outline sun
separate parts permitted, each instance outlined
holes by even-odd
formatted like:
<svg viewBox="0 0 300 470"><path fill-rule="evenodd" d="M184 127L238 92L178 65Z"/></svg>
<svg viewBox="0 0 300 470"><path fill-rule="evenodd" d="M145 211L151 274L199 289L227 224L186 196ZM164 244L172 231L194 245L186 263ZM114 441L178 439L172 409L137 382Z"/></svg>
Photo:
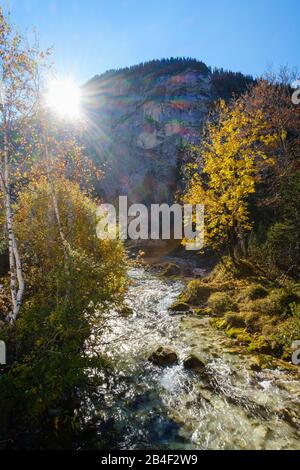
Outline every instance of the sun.
<svg viewBox="0 0 300 470"><path fill-rule="evenodd" d="M63 80L55 80L49 83L48 89L46 95L46 104L55 112L60 116L64 118L73 119L77 119L80 115L80 89L73 80L69 79L65 79Z"/></svg>

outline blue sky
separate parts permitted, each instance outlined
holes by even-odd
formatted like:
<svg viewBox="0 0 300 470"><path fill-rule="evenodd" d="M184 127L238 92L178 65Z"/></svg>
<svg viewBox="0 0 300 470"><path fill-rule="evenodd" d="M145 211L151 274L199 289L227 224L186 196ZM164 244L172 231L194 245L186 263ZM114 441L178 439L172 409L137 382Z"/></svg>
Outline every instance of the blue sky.
<svg viewBox="0 0 300 470"><path fill-rule="evenodd" d="M13 20L21 31L36 27L42 47L54 46L54 59L59 76L71 75L76 81L80 83L108 69L131 65L155 58L174 56L188 56L197 58L212 66L216 66L258 75L271 66L275 69L281 65L300 66L300 0L294 0L46 0L10 0L11 11ZM7 3L1 0L1 4Z"/></svg>

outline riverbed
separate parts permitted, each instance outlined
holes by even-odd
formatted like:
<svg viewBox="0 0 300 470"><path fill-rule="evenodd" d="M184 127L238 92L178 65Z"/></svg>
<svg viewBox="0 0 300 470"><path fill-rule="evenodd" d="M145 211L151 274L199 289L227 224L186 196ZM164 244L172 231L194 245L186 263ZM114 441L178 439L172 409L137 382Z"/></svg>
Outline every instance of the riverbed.
<svg viewBox="0 0 300 470"><path fill-rule="evenodd" d="M129 449L300 449L300 385L297 379L284 370L268 370L254 371L250 369L250 356L233 352L228 340L223 333L212 328L208 318L199 318L189 315L172 315L169 308L184 287L184 282L160 277L140 267L129 270L130 282L127 301L133 313L124 317L114 311L107 313L99 346L99 352L108 358L113 367L106 380L94 395L90 406L97 432L89 446L95 448ZM157 367L147 359L160 346L170 346L179 356L179 363L170 367ZM205 374L201 375L185 369L182 361L192 353L197 354L206 365Z"/></svg>

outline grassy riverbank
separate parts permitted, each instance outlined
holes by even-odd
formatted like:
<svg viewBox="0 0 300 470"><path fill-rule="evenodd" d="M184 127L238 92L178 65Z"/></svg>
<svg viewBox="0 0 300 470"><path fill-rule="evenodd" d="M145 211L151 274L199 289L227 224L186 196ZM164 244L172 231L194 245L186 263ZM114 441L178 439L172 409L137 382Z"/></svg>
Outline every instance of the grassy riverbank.
<svg viewBox="0 0 300 470"><path fill-rule="evenodd" d="M193 314L199 316L209 316L212 327L222 330L227 337L232 339L232 343L236 350L255 355L259 366L274 364L295 368L291 362L293 350L292 343L300 338L300 284L290 280L281 281L268 278L259 268L246 261L241 261L238 266L234 266L229 259L225 259L223 264L218 264L211 273L201 279L193 279L188 283L187 288L180 296L177 302L172 306L173 310L187 311L192 310Z"/></svg>

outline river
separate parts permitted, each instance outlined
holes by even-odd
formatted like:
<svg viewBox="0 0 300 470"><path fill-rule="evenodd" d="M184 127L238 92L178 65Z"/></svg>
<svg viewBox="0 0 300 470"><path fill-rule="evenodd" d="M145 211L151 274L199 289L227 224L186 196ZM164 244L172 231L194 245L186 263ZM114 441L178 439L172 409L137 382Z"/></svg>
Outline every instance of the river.
<svg viewBox="0 0 300 470"><path fill-rule="evenodd" d="M113 364L113 370L104 384L98 388L90 404L90 409L96 424L97 432L89 446L97 448L126 449L300 449L299 430L300 408L300 383L285 371L267 369L256 372L250 370L250 356L233 353L225 334L210 327L208 318L199 318L188 315L170 315L169 307L185 286L181 281L167 280L140 268L130 269L130 284L127 301L134 313L124 318L115 312L110 312L106 319L102 337L99 346L99 351L110 359ZM171 367L158 367L149 362L147 357L160 346L171 346L179 356L179 364ZM197 353L206 363L206 374L202 376L184 368L182 362L191 353Z"/></svg>

